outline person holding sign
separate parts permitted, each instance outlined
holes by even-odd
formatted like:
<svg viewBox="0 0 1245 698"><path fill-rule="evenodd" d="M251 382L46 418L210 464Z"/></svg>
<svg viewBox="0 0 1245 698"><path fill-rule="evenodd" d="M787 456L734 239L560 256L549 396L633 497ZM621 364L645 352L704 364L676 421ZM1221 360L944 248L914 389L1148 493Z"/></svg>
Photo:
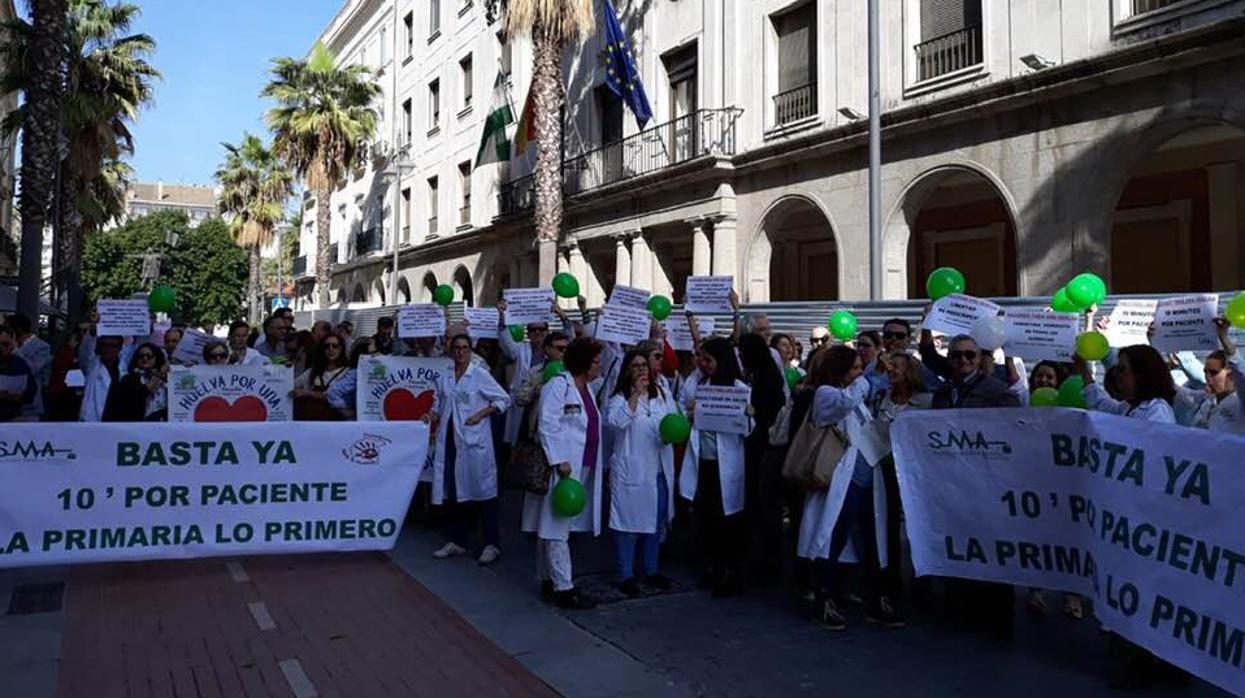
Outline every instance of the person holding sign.
<svg viewBox="0 0 1245 698"><path fill-rule="evenodd" d="M1192 427L1245 435L1245 413L1241 412L1245 400L1245 377L1242 373L1241 361L1237 354L1236 347L1229 336L1229 323L1220 317L1216 322L1221 348L1208 354L1203 365L1204 387L1200 390L1185 385L1176 387L1176 405L1185 408L1179 413L1192 415L1185 425Z"/></svg>
<svg viewBox="0 0 1245 698"><path fill-rule="evenodd" d="M651 371L650 357L639 349L634 349L624 354L623 373L606 409L606 422L616 431L615 446L610 462L610 526L612 530L620 578L619 588L630 598L642 594L640 582L634 572L637 543L641 551L643 583L659 589L668 589L672 584L670 579L658 573L658 559L661 540L674 515L673 491L670 485L674 477L674 446L663 442L660 432L661 421L667 415L677 411L673 396L661 386Z"/></svg>
<svg viewBox="0 0 1245 698"><path fill-rule="evenodd" d="M473 362L470 338L465 334L456 334L450 340L449 347L453 362L453 371L443 371L437 389L437 437L433 465L432 504L445 504L449 511L448 542L432 554L436 559L445 559L467 553L466 543L476 518L482 521L485 545L478 559L479 564L488 565L501 556L498 505L497 465L494 453L490 416L506 411L510 403L509 395L492 377L487 369Z"/></svg>
<svg viewBox="0 0 1245 698"><path fill-rule="evenodd" d="M565 371L553 376L544 384L539 401L539 437L548 462L555 471L554 477L571 477L581 482L588 496L583 510L573 517L563 517L556 513L553 501L556 488L552 482L546 494L524 493L523 530L538 535L537 558L543 593L551 595L558 607L570 609L591 609L596 603L574 587L569 540L570 532L590 532L599 536L604 460L602 449L602 419L588 386L600 375L602 344L590 338L578 338L570 343L564 357Z"/></svg>
<svg viewBox="0 0 1245 698"><path fill-rule="evenodd" d="M734 349L727 339L713 338L704 342L697 351L698 378L688 382L684 392L685 410L693 427L684 456L679 481L680 496L692 501L699 521L698 546L708 565L698 584L701 588L712 588L715 597L731 597L739 592L740 556L744 542L741 517L745 504L745 469L744 434L716 432L698 428L696 414L698 389L707 386L748 388L742 380ZM746 407L748 431L753 430L752 405Z"/></svg>
<svg viewBox="0 0 1245 698"><path fill-rule="evenodd" d="M163 352L153 343L147 342L140 345L132 354L127 373L109 391L101 418L102 422L137 422L154 418L160 420L158 413L166 408L165 382L167 378L168 368Z"/></svg>
<svg viewBox="0 0 1245 698"><path fill-rule="evenodd" d="M1102 386L1094 382L1093 374L1088 362L1077 354L1074 358L1075 368L1084 381L1083 391L1088 409L1149 421L1171 424L1176 423L1172 405L1176 392L1173 380L1164 360L1157 350L1147 345L1133 345L1119 350L1116 366L1118 366L1117 384L1123 399L1117 400L1111 397Z"/></svg>
<svg viewBox="0 0 1245 698"><path fill-rule="evenodd" d="M134 345L125 345L122 337L113 335L97 337L93 330L84 335L78 349L79 365L84 375L85 381L84 392L79 415L80 421L100 422L112 387L120 382L122 367L129 365Z"/></svg>
<svg viewBox="0 0 1245 698"><path fill-rule="evenodd" d="M228 338L231 354L229 364L246 366L255 365L266 365L271 363L271 359L248 345L251 329L247 321L239 320L232 323L229 328Z"/></svg>
<svg viewBox="0 0 1245 698"><path fill-rule="evenodd" d="M548 322L530 323L527 327L527 342L520 342L514 339L509 330L504 324L506 314L507 302L503 299L497 302L499 323L498 332L502 350L507 359L514 364L514 370L509 389L512 396L519 390L526 375L534 368L545 366L544 342L549 329ZM507 411L504 438L505 443L513 445L518 437L523 418L523 410ZM550 310L562 320L564 334L569 337L574 335L573 327L565 313L555 302Z"/></svg>

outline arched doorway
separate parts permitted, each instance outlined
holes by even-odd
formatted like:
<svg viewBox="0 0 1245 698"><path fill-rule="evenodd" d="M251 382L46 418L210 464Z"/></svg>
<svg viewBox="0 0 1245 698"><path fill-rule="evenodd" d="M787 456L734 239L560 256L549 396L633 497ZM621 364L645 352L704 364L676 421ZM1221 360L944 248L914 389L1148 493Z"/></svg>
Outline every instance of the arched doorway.
<svg viewBox="0 0 1245 698"><path fill-rule="evenodd" d="M373 295L377 300L377 305L382 306L386 305L386 288L383 279L378 278L373 283Z"/></svg>
<svg viewBox="0 0 1245 698"><path fill-rule="evenodd" d="M404 277L399 279L397 290L398 303L403 304L409 304L411 301L411 290L408 280Z"/></svg>
<svg viewBox="0 0 1245 698"><path fill-rule="evenodd" d="M839 298L839 260L836 239L831 223L818 205L808 198L792 196L782 199L770 208L763 220L762 229L754 240L749 256L747 301L752 302L813 300L830 300Z"/></svg>
<svg viewBox="0 0 1245 698"><path fill-rule="evenodd" d="M464 266L458 266L453 273L453 284L456 300L460 300L466 303L468 307L474 307L474 289L470 274Z"/></svg>
<svg viewBox="0 0 1245 698"><path fill-rule="evenodd" d="M356 282L351 298L351 303L362 303L367 301L366 289L362 283Z"/></svg>
<svg viewBox="0 0 1245 698"><path fill-rule="evenodd" d="M434 302L434 292L438 284L435 274L431 272L427 272L424 277L420 297L420 302L425 303L429 303Z"/></svg>
<svg viewBox="0 0 1245 698"><path fill-rule="evenodd" d="M1110 286L1113 293L1169 293L1233 289L1242 286L1242 261L1245 250L1245 215L1240 202L1245 196L1245 131L1225 124L1193 128L1170 138L1149 153L1134 167L1118 201L1110 234Z"/></svg>
<svg viewBox="0 0 1245 698"><path fill-rule="evenodd" d="M995 183L975 169L955 166L940 168L920 176L906 189L883 234L883 295L887 298L925 298L925 280L933 269L950 265L962 272L967 282L967 293L982 297L1015 296L1018 292L1014 219L1008 202Z"/></svg>

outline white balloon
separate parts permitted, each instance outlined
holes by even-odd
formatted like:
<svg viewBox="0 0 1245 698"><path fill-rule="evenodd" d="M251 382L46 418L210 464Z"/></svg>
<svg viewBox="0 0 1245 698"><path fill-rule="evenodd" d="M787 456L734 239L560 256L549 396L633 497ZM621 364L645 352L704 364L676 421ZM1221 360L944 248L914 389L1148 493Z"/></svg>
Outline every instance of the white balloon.
<svg viewBox="0 0 1245 698"><path fill-rule="evenodd" d="M973 326L971 333L980 348L991 351L1001 348L1006 342L1007 337L1006 326L1003 318L997 317L981 317Z"/></svg>

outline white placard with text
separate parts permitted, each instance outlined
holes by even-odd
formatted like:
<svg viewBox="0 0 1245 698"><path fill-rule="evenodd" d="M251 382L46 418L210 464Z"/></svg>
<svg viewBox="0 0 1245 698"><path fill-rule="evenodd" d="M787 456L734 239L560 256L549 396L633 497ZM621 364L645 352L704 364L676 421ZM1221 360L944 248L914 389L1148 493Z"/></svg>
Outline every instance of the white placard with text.
<svg viewBox="0 0 1245 698"><path fill-rule="evenodd" d="M922 329L947 335L970 334L976 322L983 317L997 317L1001 306L988 300L961 294L951 294L938 300L933 303L927 316L922 323Z"/></svg>
<svg viewBox="0 0 1245 698"><path fill-rule="evenodd" d="M499 311L494 306L484 308L464 308L464 315L467 322L468 334L474 339L480 339L484 338L495 339L499 338L498 328L499 322Z"/></svg>
<svg viewBox="0 0 1245 698"><path fill-rule="evenodd" d="M671 315L664 321L664 325L667 330L666 340L675 351L695 351L694 342L688 321L686 316ZM715 320L711 317L697 317L698 326L702 340L712 337L715 330Z"/></svg>
<svg viewBox="0 0 1245 698"><path fill-rule="evenodd" d="M624 307L642 310L646 310L648 301L651 296L651 292L647 290L621 285L615 285L612 290L608 300L607 305Z"/></svg>
<svg viewBox="0 0 1245 698"><path fill-rule="evenodd" d="M1004 348L1005 354L1035 361L1047 360L1061 362L1071 361L1075 352L1076 339L1081 320L1080 315L1035 309L1009 309L1004 319L1007 330L1007 339Z"/></svg>
<svg viewBox="0 0 1245 698"><path fill-rule="evenodd" d="M445 310L440 306L433 303L403 305L398 310L397 326L398 336L403 339L410 338L439 337L445 334L446 327Z"/></svg>
<svg viewBox="0 0 1245 698"><path fill-rule="evenodd" d="M1160 352L1189 351L1212 351L1220 348L1218 333L1214 323L1218 305L1218 294L1198 294L1162 299L1157 304L1154 323L1155 331L1150 343Z"/></svg>
<svg viewBox="0 0 1245 698"><path fill-rule="evenodd" d="M506 302L505 321L507 325L524 325L549 322L555 295L552 288L518 288L503 290L503 297Z"/></svg>
<svg viewBox="0 0 1245 698"><path fill-rule="evenodd" d="M624 345L634 345L649 338L651 333L651 317L647 310L639 310L627 307L607 305L603 310L596 326L595 339L604 342L614 342Z"/></svg>
<svg viewBox="0 0 1245 698"><path fill-rule="evenodd" d="M1157 300L1137 299L1125 299L1118 302L1110 314L1108 324L1104 333L1111 347L1122 347L1149 343L1148 334L1149 328L1154 321L1158 302Z"/></svg>
<svg viewBox="0 0 1245 698"><path fill-rule="evenodd" d="M730 294L733 289L733 277L726 275L722 276L692 276L687 279L685 308L689 311L695 313L732 313L733 309L730 300Z"/></svg>
<svg viewBox="0 0 1245 698"><path fill-rule="evenodd" d="M150 311L145 300L100 299L97 303L98 321L96 329L97 336L131 336L147 338L151 333Z"/></svg>
<svg viewBox="0 0 1245 698"><path fill-rule="evenodd" d="M709 431L746 435L749 430L749 419L746 412L750 399L750 389L745 386L724 386L702 385L697 387L694 397L695 401L694 423L697 429Z"/></svg>

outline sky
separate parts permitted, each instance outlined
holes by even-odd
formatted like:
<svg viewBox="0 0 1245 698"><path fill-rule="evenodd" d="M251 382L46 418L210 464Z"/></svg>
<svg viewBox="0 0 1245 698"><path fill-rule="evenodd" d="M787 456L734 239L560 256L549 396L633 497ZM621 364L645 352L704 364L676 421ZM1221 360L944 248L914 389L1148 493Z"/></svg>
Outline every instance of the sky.
<svg viewBox="0 0 1245 698"><path fill-rule="evenodd" d="M258 96L267 79L271 58L278 56L302 57L346 0L132 0L144 10L132 31L149 33L157 43L157 50L151 61L164 77L155 84L155 102L144 110L134 128L136 153L130 159L137 180L213 184L212 175L223 156L222 141L237 143L247 130L268 139L261 115L270 103Z"/></svg>

